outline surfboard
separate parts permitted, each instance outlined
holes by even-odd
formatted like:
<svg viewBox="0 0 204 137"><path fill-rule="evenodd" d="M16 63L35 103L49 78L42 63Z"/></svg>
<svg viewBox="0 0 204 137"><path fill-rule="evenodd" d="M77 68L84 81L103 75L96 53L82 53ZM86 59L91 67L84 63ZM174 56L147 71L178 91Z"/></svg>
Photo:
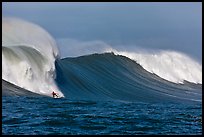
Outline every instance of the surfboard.
<svg viewBox="0 0 204 137"><path fill-rule="evenodd" d="M52 97L54 98L60 98L59 95L57 96Z"/></svg>

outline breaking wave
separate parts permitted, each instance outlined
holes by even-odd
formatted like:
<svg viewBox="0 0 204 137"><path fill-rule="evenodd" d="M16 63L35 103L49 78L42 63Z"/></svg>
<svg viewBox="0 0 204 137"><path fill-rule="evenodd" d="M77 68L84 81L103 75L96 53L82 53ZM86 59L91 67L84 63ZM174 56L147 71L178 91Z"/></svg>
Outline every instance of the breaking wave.
<svg viewBox="0 0 204 137"><path fill-rule="evenodd" d="M202 84L202 66L197 62L186 55L185 54L174 51L161 51L154 53L137 53L118 51L114 50L114 53L128 57L133 60L134 60L139 64L146 70L163 78L169 81L176 83L183 83L184 81L185 80L193 83L197 83Z"/></svg>
<svg viewBox="0 0 204 137"><path fill-rule="evenodd" d="M28 22L19 19L11 18L3 18L2 25L2 79L3 79L18 86L39 94L50 96L52 91L58 91L60 96L63 97L63 95L60 91L56 85L54 80L55 76L55 67L54 62L59 56L59 52L53 39L47 32L38 26Z"/></svg>
<svg viewBox="0 0 204 137"><path fill-rule="evenodd" d="M182 84L170 82L158 76L147 71L136 62L124 56L118 55L113 54L115 53L105 53L103 54L95 54L83 56L72 58L66 58L56 61L56 68L57 76L56 81L58 85L65 95L67 97L71 99L105 100L110 100L109 99L130 101L153 102L166 102L170 101L175 102L201 102L202 92L202 84L194 84L186 81Z"/></svg>

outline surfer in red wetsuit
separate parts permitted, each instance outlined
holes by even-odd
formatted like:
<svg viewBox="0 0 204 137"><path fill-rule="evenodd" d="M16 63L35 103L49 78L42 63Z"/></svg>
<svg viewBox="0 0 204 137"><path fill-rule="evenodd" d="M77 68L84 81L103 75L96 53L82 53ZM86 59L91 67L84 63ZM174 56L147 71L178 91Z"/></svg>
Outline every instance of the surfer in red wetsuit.
<svg viewBox="0 0 204 137"><path fill-rule="evenodd" d="M52 94L54 99L55 96L58 97L57 92L56 94L53 90Z"/></svg>

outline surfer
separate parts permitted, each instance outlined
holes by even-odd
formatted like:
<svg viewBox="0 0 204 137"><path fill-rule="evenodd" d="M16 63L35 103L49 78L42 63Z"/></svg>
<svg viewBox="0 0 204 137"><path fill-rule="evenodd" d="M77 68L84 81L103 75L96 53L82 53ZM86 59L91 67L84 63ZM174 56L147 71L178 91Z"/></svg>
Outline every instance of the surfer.
<svg viewBox="0 0 204 137"><path fill-rule="evenodd" d="M54 99L55 96L58 97L57 92L56 94L53 90L52 94Z"/></svg>

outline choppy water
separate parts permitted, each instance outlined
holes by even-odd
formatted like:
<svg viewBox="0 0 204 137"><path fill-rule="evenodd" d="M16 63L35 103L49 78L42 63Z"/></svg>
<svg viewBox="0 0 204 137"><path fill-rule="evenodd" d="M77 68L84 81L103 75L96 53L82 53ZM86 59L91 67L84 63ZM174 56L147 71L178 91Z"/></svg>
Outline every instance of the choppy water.
<svg viewBox="0 0 204 137"><path fill-rule="evenodd" d="M69 134L74 135L81 135L88 134L92 135L101 134L114 134L118 135L127 134L171 134L202 134L202 104L190 104L158 103L137 103L109 101L75 101L64 98L65 99L55 99L44 97L22 97L8 96L2 98L2 134L9 135L23 134L27 135L31 134L35 135L44 134L44 135L51 134L65 135Z"/></svg>

